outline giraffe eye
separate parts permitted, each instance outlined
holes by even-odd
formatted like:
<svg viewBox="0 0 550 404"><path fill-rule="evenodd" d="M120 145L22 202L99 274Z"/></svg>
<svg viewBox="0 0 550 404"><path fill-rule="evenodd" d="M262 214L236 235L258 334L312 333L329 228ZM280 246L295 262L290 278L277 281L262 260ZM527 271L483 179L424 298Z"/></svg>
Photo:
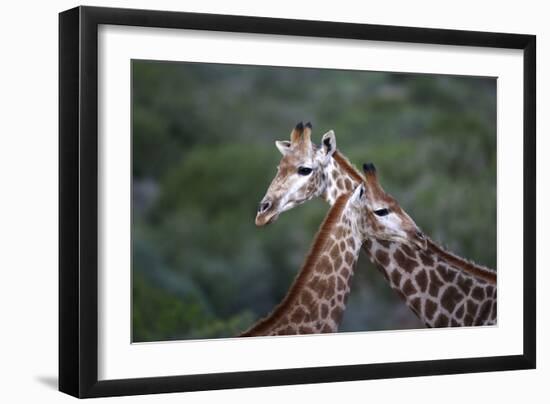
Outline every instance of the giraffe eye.
<svg viewBox="0 0 550 404"><path fill-rule="evenodd" d="M308 175L312 172L312 168L307 167L303 166L299 166L301 167L298 167L298 174L304 176Z"/></svg>
<svg viewBox="0 0 550 404"><path fill-rule="evenodd" d="M383 209L378 209L373 212L378 216L385 216L389 214L390 213L389 209L385 208L381 208Z"/></svg>

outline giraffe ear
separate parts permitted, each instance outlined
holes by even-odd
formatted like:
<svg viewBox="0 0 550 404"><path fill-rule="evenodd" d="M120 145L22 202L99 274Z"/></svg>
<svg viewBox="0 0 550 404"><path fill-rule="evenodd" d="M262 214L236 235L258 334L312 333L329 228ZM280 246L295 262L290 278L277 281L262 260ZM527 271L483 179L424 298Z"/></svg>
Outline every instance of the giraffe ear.
<svg viewBox="0 0 550 404"><path fill-rule="evenodd" d="M327 159L335 152L336 148L336 139L335 134L333 130L330 130L330 131L324 134L322 138L322 147L325 155Z"/></svg>
<svg viewBox="0 0 550 404"><path fill-rule="evenodd" d="M363 184L361 182L355 189L351 196L350 200L355 203L359 202L364 196L365 194L365 188Z"/></svg>
<svg viewBox="0 0 550 404"><path fill-rule="evenodd" d="M285 155L289 152L291 145L292 144L288 141L277 141L275 142L276 146L283 156Z"/></svg>

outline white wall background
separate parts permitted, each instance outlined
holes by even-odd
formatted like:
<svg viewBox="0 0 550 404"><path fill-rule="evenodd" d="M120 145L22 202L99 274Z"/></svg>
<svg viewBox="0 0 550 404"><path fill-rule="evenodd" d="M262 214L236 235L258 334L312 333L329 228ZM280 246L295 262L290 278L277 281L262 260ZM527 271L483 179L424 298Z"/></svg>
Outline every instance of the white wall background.
<svg viewBox="0 0 550 404"><path fill-rule="evenodd" d="M53 3L32 1L4 3L2 8L0 82L1 122L0 143L0 270L3 276L0 285L1 330L0 347L0 400L7 403L32 402L50 403L68 402L71 398L56 391L57 375L57 85L57 13L80 3L64 0ZM550 191L545 173L550 169L550 161L545 154L549 149L550 119L547 112L550 107L550 69L550 27L544 2L527 0L505 4L501 1L462 1L458 2L424 1L367 2L341 0L324 4L289 1L266 2L247 0L217 1L211 0L159 1L90 1L87 5L160 9L399 25L537 34L538 174L538 255L538 370L324 384L119 398L108 401L136 403L173 402L205 403L210 402L292 402L302 399L321 403L345 400L351 402L406 400L411 403L456 403L504 400L509 401L547 402L550 395L545 385L550 379L550 326L548 311L550 307L550 277L546 269L550 263L549 238L544 231L544 225L549 223L548 211L540 208L550 205Z"/></svg>

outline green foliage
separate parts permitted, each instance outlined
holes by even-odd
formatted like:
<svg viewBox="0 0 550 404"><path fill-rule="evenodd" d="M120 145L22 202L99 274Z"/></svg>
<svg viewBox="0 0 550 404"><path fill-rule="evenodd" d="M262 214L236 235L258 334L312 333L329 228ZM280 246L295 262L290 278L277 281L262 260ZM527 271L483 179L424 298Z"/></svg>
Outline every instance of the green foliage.
<svg viewBox="0 0 550 404"><path fill-rule="evenodd" d="M133 258L133 341L226 337L234 336L271 311L283 297L301 265L317 229L328 207L320 199L284 213L277 222L265 228L254 227L255 210L275 173L280 156L273 141L287 138L295 122L308 119L314 123L314 142L330 129L336 130L338 148L357 165L367 161L376 163L384 188L395 196L425 232L457 253L491 267L496 267L496 80L470 77L184 63L134 61L132 65L133 83ZM341 331L400 329L421 326L366 258L361 255Z"/></svg>

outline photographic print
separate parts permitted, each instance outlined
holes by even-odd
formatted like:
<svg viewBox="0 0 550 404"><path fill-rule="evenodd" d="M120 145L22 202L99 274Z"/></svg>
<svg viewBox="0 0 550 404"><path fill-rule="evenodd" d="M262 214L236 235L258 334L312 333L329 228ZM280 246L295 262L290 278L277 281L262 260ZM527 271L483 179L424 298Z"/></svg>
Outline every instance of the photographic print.
<svg viewBox="0 0 550 404"><path fill-rule="evenodd" d="M496 109L496 78L468 76L144 60L131 60L132 122L132 342L145 342L261 336L416 329L435 327L485 326L497 324Z"/></svg>
<svg viewBox="0 0 550 404"><path fill-rule="evenodd" d="M536 368L536 39L533 35L166 11L79 7L59 13L59 390L76 397L97 397L529 369Z"/></svg>

